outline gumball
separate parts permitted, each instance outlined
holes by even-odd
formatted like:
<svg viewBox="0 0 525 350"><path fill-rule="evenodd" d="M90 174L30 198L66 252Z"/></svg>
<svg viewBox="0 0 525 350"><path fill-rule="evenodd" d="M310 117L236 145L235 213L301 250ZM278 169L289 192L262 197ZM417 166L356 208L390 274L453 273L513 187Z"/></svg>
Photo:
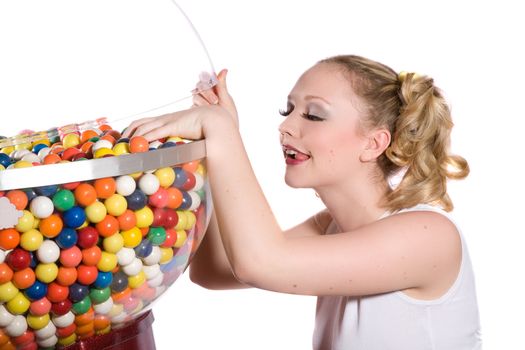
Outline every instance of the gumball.
<svg viewBox="0 0 525 350"><path fill-rule="evenodd" d="M44 196L38 196L32 200L29 206L29 208L34 216L40 219L44 219L51 215L53 212L53 202L48 197Z"/></svg>
<svg viewBox="0 0 525 350"><path fill-rule="evenodd" d="M130 176L128 175L124 175L119 177L116 179L116 189L117 193L123 196L128 196L134 192L136 188L136 183L134 179Z"/></svg>
<svg viewBox="0 0 525 350"><path fill-rule="evenodd" d="M28 316L27 314L27 320L28 326L32 328L34 330L38 330L44 328L50 322L50 318L49 314L41 315L42 316L37 316L29 314Z"/></svg>
<svg viewBox="0 0 525 350"><path fill-rule="evenodd" d="M130 152L129 145L125 143L118 143L113 146L112 151L113 151L115 155L120 156L118 155L129 154Z"/></svg>
<svg viewBox="0 0 525 350"><path fill-rule="evenodd" d="M0 263L0 285L11 281L13 277L14 272L8 264L4 262L5 263Z"/></svg>
<svg viewBox="0 0 525 350"><path fill-rule="evenodd" d="M17 210L21 210L25 209L28 203L28 198L25 192L21 190L12 190L8 192L7 192L6 196L9 200L15 207Z"/></svg>
<svg viewBox="0 0 525 350"><path fill-rule="evenodd" d="M153 227L153 226L149 228L149 233L148 231L147 239L154 245L161 245L166 239L166 230L162 227Z"/></svg>
<svg viewBox="0 0 525 350"><path fill-rule="evenodd" d="M96 314L95 318L99 317L99 316L108 314L111 310L114 304L112 298L108 298L107 300L101 303L92 306Z"/></svg>
<svg viewBox="0 0 525 350"><path fill-rule="evenodd" d="M145 207L147 203L147 198L144 192L143 193L140 189L136 189L133 193L128 196L124 197L126 198L128 208L132 210L137 210L141 209Z"/></svg>
<svg viewBox="0 0 525 350"><path fill-rule="evenodd" d="M117 219L113 216L111 215L106 215L102 221L98 222L95 226L99 234L103 237L109 237L113 235L118 232L119 228L119 223Z"/></svg>
<svg viewBox="0 0 525 350"><path fill-rule="evenodd" d="M187 237L187 235L185 231L183 230L177 230L176 233L177 234L177 238L173 246L176 248L179 248L183 246L186 241Z"/></svg>
<svg viewBox="0 0 525 350"><path fill-rule="evenodd" d="M18 219L18 223L15 227L18 232L25 232L30 230L33 229L34 221L35 223L35 218L31 212L27 210L23 210L22 212L22 216Z"/></svg>
<svg viewBox="0 0 525 350"><path fill-rule="evenodd" d="M43 263L47 264L48 263L52 263L58 260L60 256L60 249L58 245L52 240L44 240L42 244L38 250L37 251L37 256L40 262Z"/></svg>
<svg viewBox="0 0 525 350"><path fill-rule="evenodd" d="M37 338L37 342L40 347L51 347L56 344L57 340L57 338L55 335L56 330L56 326L51 322L48 322L47 325L40 329L35 331L35 334Z"/></svg>
<svg viewBox="0 0 525 350"><path fill-rule="evenodd" d="M164 167L166 168L161 168L155 171L154 174L158 179L161 187L166 188L170 187L174 182L176 177L175 172L172 167Z"/></svg>
<svg viewBox="0 0 525 350"><path fill-rule="evenodd" d="M155 265L147 265L143 266L143 270L147 279L149 280L157 276L157 275L161 273L160 266L157 264L153 264Z"/></svg>
<svg viewBox="0 0 525 350"><path fill-rule="evenodd" d="M47 298L50 302L59 302L63 300L68 299L67 298L69 294L69 289L67 286L63 286L55 282L53 282L48 285L48 289Z"/></svg>
<svg viewBox="0 0 525 350"><path fill-rule="evenodd" d="M38 264L35 270L35 274L38 280L44 283L49 283L55 280L58 274L58 266L54 263L40 263L42 264Z"/></svg>
<svg viewBox="0 0 525 350"><path fill-rule="evenodd" d="M51 303L46 297L36 300L32 301L29 310L30 313L37 316L41 316L46 314L50 312L52 304Z"/></svg>
<svg viewBox="0 0 525 350"><path fill-rule="evenodd" d="M70 209L74 206L75 202L75 198L73 193L69 190L65 189L61 189L54 195L52 201L56 209L60 211L66 211Z"/></svg>
<svg viewBox="0 0 525 350"><path fill-rule="evenodd" d="M197 209L200 205L201 203L201 199L198 193L194 191L187 192L191 198L191 204L188 209L189 211L193 211Z"/></svg>
<svg viewBox="0 0 525 350"><path fill-rule="evenodd" d="M41 299L45 297L47 293L47 284L44 283L38 280L36 280L33 285L26 289L25 292L26 296L31 300L35 301Z"/></svg>
<svg viewBox="0 0 525 350"><path fill-rule="evenodd" d="M73 284L77 279L78 273L77 275L77 270L73 267L69 267L61 266L59 268L57 276L56 281L63 286L69 286Z"/></svg>
<svg viewBox="0 0 525 350"><path fill-rule="evenodd" d="M168 141L159 146L160 149L168 148L173 147L175 147L177 144L174 142Z"/></svg>
<svg viewBox="0 0 525 350"><path fill-rule="evenodd" d="M175 175L175 179L173 185L175 187L181 189L187 181L187 175L188 173L181 168L177 167L175 169L174 167Z"/></svg>
<svg viewBox="0 0 525 350"><path fill-rule="evenodd" d="M94 287L102 289L110 286L112 282L113 278L113 273L108 271L109 272L99 271L97 275L97 277L93 284Z"/></svg>
<svg viewBox="0 0 525 350"><path fill-rule="evenodd" d="M92 151L95 152L100 149L107 149L111 150L113 146L113 145L110 141L106 140L98 139L94 144L92 148Z"/></svg>
<svg viewBox="0 0 525 350"><path fill-rule="evenodd" d="M143 239L139 244L139 245L134 248L136 256L140 258L143 258L147 256L151 253L153 246L151 241L147 239Z"/></svg>
<svg viewBox="0 0 525 350"><path fill-rule="evenodd" d="M116 253L122 249L124 245L124 239L122 235L120 234L114 234L103 239L103 246L105 251L111 253Z"/></svg>
<svg viewBox="0 0 525 350"><path fill-rule="evenodd" d="M165 264L171 261L173 257L173 249L171 248L164 248L160 247L161 255L159 263L161 264Z"/></svg>
<svg viewBox="0 0 525 350"><path fill-rule="evenodd" d="M63 213L63 220L65 225L69 227L76 228L80 227L85 222L86 218L86 213L81 207L77 206L73 206L73 207Z"/></svg>
<svg viewBox="0 0 525 350"><path fill-rule="evenodd" d="M27 322L25 317L21 315L16 315L13 320L5 329L5 330L9 336L14 337L16 337L22 335L27 329Z"/></svg>
<svg viewBox="0 0 525 350"><path fill-rule="evenodd" d="M167 229L171 229L175 227L178 223L179 219L179 217L177 213L174 209L165 209L164 214L164 223L163 227Z"/></svg>
<svg viewBox="0 0 525 350"><path fill-rule="evenodd" d="M78 204L82 206L86 207L90 205L95 202L97 198L97 194L95 189L92 185L85 183L81 183L75 190L74 192L75 198Z"/></svg>
<svg viewBox="0 0 525 350"><path fill-rule="evenodd" d="M26 168L31 167L33 166L31 162L20 160L18 161L16 161L13 166L15 169L22 168Z"/></svg>
<svg viewBox="0 0 525 350"><path fill-rule="evenodd" d="M0 153L0 165L4 166L6 169L10 164L11 166L11 159L8 155L4 153Z"/></svg>
<svg viewBox="0 0 525 350"><path fill-rule="evenodd" d="M31 229L31 230L24 232L20 237L20 246L24 249L28 251L35 251L39 249L43 242L43 236L39 231L35 229Z"/></svg>
<svg viewBox="0 0 525 350"><path fill-rule="evenodd" d="M105 301L110 298L111 294L111 289L108 287L100 289L101 288L92 288L89 295L91 300L93 304L99 304Z"/></svg>
<svg viewBox="0 0 525 350"><path fill-rule="evenodd" d="M20 248L16 248L9 252L6 257L6 261L9 266L12 270L17 271L22 270L30 266L31 258L30 253Z"/></svg>
<svg viewBox="0 0 525 350"><path fill-rule="evenodd" d="M96 150L95 150L93 154L93 158L96 159L102 158L110 156L115 156L114 152L109 148L100 148Z"/></svg>
<svg viewBox="0 0 525 350"><path fill-rule="evenodd" d="M124 247L116 253L118 261L119 266L124 266L130 264L136 256L135 253L134 249L128 248L129 247Z"/></svg>
<svg viewBox="0 0 525 350"><path fill-rule="evenodd" d="M56 237L60 233L63 228L63 222L59 215L53 214L48 217L40 220L39 225L39 230L45 237L52 238Z"/></svg>
<svg viewBox="0 0 525 350"><path fill-rule="evenodd" d="M115 180L111 177L107 177L109 178L103 178L95 180L94 185L97 195L98 199L99 198L105 199L108 198L115 193L116 189L116 184Z"/></svg>
<svg viewBox="0 0 525 350"><path fill-rule="evenodd" d="M30 306L30 302L24 294L20 292L18 292L15 296L15 297L10 300L6 303L7 310L13 314L16 315L24 314L29 308Z"/></svg>
<svg viewBox="0 0 525 350"><path fill-rule="evenodd" d="M63 137L62 142L63 146L67 149L73 147L75 147L80 144L81 140L79 135L75 133L69 133Z"/></svg>
<svg viewBox="0 0 525 350"><path fill-rule="evenodd" d="M98 271L96 266L80 265L77 268L77 279L78 283L80 283L84 285L89 285L93 283L97 279Z"/></svg>
<svg viewBox="0 0 525 350"><path fill-rule="evenodd" d="M182 183L181 189L185 191L189 191L191 190L195 187L196 183L196 179L193 173L187 172L185 172L186 178L186 180L183 185Z"/></svg>
<svg viewBox="0 0 525 350"><path fill-rule="evenodd" d="M77 231L71 228L67 227L63 228L59 235L55 238L55 240L59 247L65 249L69 248L73 246L77 243L78 237Z"/></svg>
<svg viewBox="0 0 525 350"><path fill-rule="evenodd" d="M149 265L153 265L159 263L161 256L160 248L157 246L153 246L151 254L144 258L143 259L144 264Z"/></svg>
<svg viewBox="0 0 525 350"><path fill-rule="evenodd" d="M85 212L87 217L89 221L96 224L104 219L107 213L107 210L103 203L96 201L90 205L85 208Z"/></svg>
<svg viewBox="0 0 525 350"><path fill-rule="evenodd" d="M129 276L133 276L137 274L141 271L143 264L141 260L137 258L135 258L131 263L123 267L122 266L122 271Z"/></svg>
<svg viewBox="0 0 525 350"><path fill-rule="evenodd" d="M182 193L183 197L182 202L179 208L180 209L184 210L188 210L192 205L192 198L189 194L188 192L182 191Z"/></svg>
<svg viewBox="0 0 525 350"><path fill-rule="evenodd" d="M159 189L153 194L149 196L149 204L152 206L159 208L163 208L167 206L169 201L169 195L168 191L164 188L163 187L159 187Z"/></svg>
<svg viewBox="0 0 525 350"><path fill-rule="evenodd" d="M97 137L98 135L97 131L96 131L92 129L88 129L88 130L83 131L80 136L80 141L82 144L86 142L93 137Z"/></svg>
<svg viewBox="0 0 525 350"><path fill-rule="evenodd" d="M0 230L0 249L9 250L13 249L18 246L18 245L20 241L20 236L19 232L14 229L10 228L6 229Z"/></svg>
<svg viewBox="0 0 525 350"><path fill-rule="evenodd" d="M90 266L92 266L96 265L99 261L101 257L102 252L100 248L96 245L89 248L83 249L82 252L82 260L83 264Z"/></svg>
<svg viewBox="0 0 525 350"><path fill-rule="evenodd" d="M128 286L128 277L123 271L119 271L113 275L113 279L111 285L111 290L115 293L119 293L125 290Z"/></svg>
<svg viewBox="0 0 525 350"><path fill-rule="evenodd" d="M129 141L129 145L131 153L138 153L147 152L149 149L149 143L145 137L141 136L132 136Z"/></svg>
<svg viewBox="0 0 525 350"><path fill-rule="evenodd" d="M13 275L13 276L12 280L14 285L19 289L26 289L33 285L36 279L35 273L34 273L33 269L32 269L28 267L22 270L16 271Z"/></svg>
<svg viewBox="0 0 525 350"><path fill-rule="evenodd" d="M57 192L59 188L58 185L46 185L48 186L43 186L35 188L35 190L38 195L47 197L51 197Z"/></svg>
<svg viewBox="0 0 525 350"><path fill-rule="evenodd" d="M66 299L62 301L57 303L53 303L51 307L51 310L54 315L59 315L57 316L63 315L70 311L72 307L72 302L68 299ZM71 295L71 287L70 290L69 294Z"/></svg>
<svg viewBox="0 0 525 350"><path fill-rule="evenodd" d="M1 327L5 327L11 323L14 320L15 316L6 309L4 305L0 304L0 327ZM1 332L1 328L0 328L0 332ZM1 345L1 341L0 343Z"/></svg>
<svg viewBox="0 0 525 350"><path fill-rule="evenodd" d="M178 189L174 187L170 187L167 189L168 195L168 200L167 207L173 209L177 209L182 203L183 197L182 192Z"/></svg>
<svg viewBox="0 0 525 350"><path fill-rule="evenodd" d="M52 321L55 325L56 327L61 328L67 327L75 322L75 316L72 311L68 311L66 314L57 316L53 316Z"/></svg>
<svg viewBox="0 0 525 350"><path fill-rule="evenodd" d="M154 208L152 212L153 212L153 221L151 224L151 226L164 226L166 221L166 214L167 212L165 208Z"/></svg>
<svg viewBox="0 0 525 350"><path fill-rule="evenodd" d="M145 173L139 180L138 186L142 192L147 195L151 195L153 194L159 189L160 185L159 179L154 175L153 174Z"/></svg>
<svg viewBox="0 0 525 350"><path fill-rule="evenodd" d="M107 272L111 271L117 266L118 260L116 255L115 254L104 251L103 251L100 259L98 263L97 262L97 267L100 271Z"/></svg>
<svg viewBox="0 0 525 350"><path fill-rule="evenodd" d="M166 238L163 243L160 244L160 247L173 247L177 239L177 231L173 229L166 229Z"/></svg>
<svg viewBox="0 0 525 350"><path fill-rule="evenodd" d="M27 188L22 190L26 195L28 199L28 202L32 200L33 199L39 195L34 191L35 190L31 188Z"/></svg>
<svg viewBox="0 0 525 350"><path fill-rule="evenodd" d="M80 149L73 147L72 147L64 150L61 155L63 161L72 161L74 157L75 157L81 152Z"/></svg>
<svg viewBox="0 0 525 350"><path fill-rule="evenodd" d="M98 230L91 226L88 226L79 230L78 231L78 238L77 243L79 247L84 248L89 248L97 244L99 236Z"/></svg>
<svg viewBox="0 0 525 350"><path fill-rule="evenodd" d="M19 291L13 283L9 281L1 285L0 286L0 302L3 303L8 302L14 298L17 295Z"/></svg>
<svg viewBox="0 0 525 350"><path fill-rule="evenodd" d="M133 227L133 228L129 230L123 231L120 233L122 236L124 240L124 246L129 248L133 248L137 246L140 242L142 238L142 234L139 228L137 227Z"/></svg>
<svg viewBox="0 0 525 350"><path fill-rule="evenodd" d="M114 216L118 216L122 214L126 211L127 207L127 202L124 196L123 196L119 194L113 194L113 195L106 199L104 202L105 205L109 214Z"/></svg>
<svg viewBox="0 0 525 350"><path fill-rule="evenodd" d="M73 285L69 286L69 300L74 303L76 303L80 301L85 299L88 296L89 292L89 287L85 285L83 285L79 283L74 283Z"/></svg>
<svg viewBox="0 0 525 350"><path fill-rule="evenodd" d="M79 264L82 260L82 253L80 249L76 246L66 249L62 250L60 254L60 262L63 266L68 267L75 267L79 265Z"/></svg>
<svg viewBox="0 0 525 350"><path fill-rule="evenodd" d="M52 153L49 153L43 157L43 164L47 165L59 163L61 160L60 156L56 154ZM51 149L49 150L51 151Z"/></svg>
<svg viewBox="0 0 525 350"><path fill-rule="evenodd" d="M140 287L146 280L146 276L144 272L142 271L140 271L137 275L131 276L128 279L128 283L130 288L134 289Z"/></svg>
<svg viewBox="0 0 525 350"><path fill-rule="evenodd" d="M119 226L120 230L128 230L135 226L136 224L136 218L135 213L131 210L127 209L124 213L119 216L118 217Z"/></svg>
<svg viewBox="0 0 525 350"><path fill-rule="evenodd" d="M135 210L135 214L137 219L137 227L140 228L150 227L153 222L154 216L152 210L148 207L147 206L143 208L136 211Z"/></svg>

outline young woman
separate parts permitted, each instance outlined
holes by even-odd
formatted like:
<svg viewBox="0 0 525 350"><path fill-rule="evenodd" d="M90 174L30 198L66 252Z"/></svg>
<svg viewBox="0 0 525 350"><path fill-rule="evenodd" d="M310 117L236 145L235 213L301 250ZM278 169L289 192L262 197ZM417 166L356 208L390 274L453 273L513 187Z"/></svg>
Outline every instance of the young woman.
<svg viewBox="0 0 525 350"><path fill-rule="evenodd" d="M447 192L447 179L462 179L469 173L467 161L448 152L452 123L448 105L430 77L409 73L397 73L383 64L359 56L336 56L318 62L301 76L290 93L279 131L286 168L285 181L289 186L314 189L327 208L308 220L287 231L280 228L253 173L239 133L235 106L226 88L225 71L219 73L219 84L212 90L195 96L194 108L154 118L147 118L131 123L126 135L143 135L150 140L176 135L191 139L206 138L207 164L215 211L208 233L191 267L191 280L210 288L231 288L249 286L286 293L316 295L318 299L313 345L315 349L418 349L477 349L481 347L479 320L473 272L465 243L457 226L446 213L454 208Z"/></svg>

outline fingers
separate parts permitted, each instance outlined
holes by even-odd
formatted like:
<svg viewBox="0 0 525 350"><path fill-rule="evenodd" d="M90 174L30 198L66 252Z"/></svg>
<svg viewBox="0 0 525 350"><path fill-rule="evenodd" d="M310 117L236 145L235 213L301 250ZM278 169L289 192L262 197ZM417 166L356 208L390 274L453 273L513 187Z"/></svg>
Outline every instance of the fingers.
<svg viewBox="0 0 525 350"><path fill-rule="evenodd" d="M199 94L193 96L193 107L197 107L209 105L211 103Z"/></svg>
<svg viewBox="0 0 525 350"><path fill-rule="evenodd" d="M122 137L128 138L132 136L135 132L136 129L142 125L150 121L153 118L143 118L134 121L125 129L122 135Z"/></svg>

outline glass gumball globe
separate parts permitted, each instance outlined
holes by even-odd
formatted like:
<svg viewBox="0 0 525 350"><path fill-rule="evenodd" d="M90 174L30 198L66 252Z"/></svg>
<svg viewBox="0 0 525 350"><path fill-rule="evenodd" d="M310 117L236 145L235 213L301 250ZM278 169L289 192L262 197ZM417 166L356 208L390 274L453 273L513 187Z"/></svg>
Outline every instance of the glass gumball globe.
<svg viewBox="0 0 525 350"><path fill-rule="evenodd" d="M0 57L0 115L2 120L0 146L0 327L1 339L19 345L49 348L72 346L80 341L112 332L143 316L187 268L205 233L211 213L212 205L205 163L206 153L204 140L185 140L175 136L149 143L140 137L122 138L122 130L134 119L189 107L194 91L212 88L217 81L209 55L193 25L176 2L168 0L52 0L46 1L0 2L0 45L4 53Z"/></svg>

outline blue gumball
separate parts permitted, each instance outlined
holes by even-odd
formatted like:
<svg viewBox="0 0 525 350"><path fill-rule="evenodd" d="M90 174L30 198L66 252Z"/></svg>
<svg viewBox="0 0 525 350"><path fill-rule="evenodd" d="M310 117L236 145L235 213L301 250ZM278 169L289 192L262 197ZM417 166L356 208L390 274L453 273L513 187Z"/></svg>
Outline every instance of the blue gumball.
<svg viewBox="0 0 525 350"><path fill-rule="evenodd" d="M86 215L84 209L78 206L73 206L72 208L68 210L63 213L63 219L64 223L67 227L76 228L80 227L85 221L86 219Z"/></svg>

